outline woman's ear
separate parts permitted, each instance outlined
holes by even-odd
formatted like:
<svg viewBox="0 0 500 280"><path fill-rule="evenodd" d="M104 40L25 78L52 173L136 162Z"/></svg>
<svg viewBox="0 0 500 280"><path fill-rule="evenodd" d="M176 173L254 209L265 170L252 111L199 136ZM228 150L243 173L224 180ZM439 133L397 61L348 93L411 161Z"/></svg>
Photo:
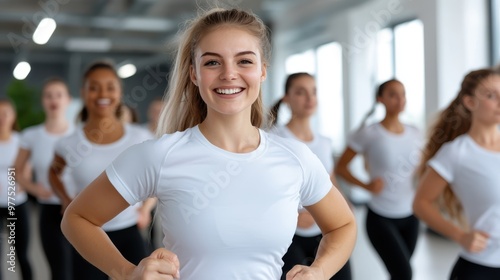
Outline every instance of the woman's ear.
<svg viewBox="0 0 500 280"><path fill-rule="evenodd" d="M474 97L469 95L464 95L461 100L462 104L467 110L471 111L475 110L474 109L477 105L476 101Z"/></svg>
<svg viewBox="0 0 500 280"><path fill-rule="evenodd" d="M196 74L196 70L192 64L190 66L190 78L194 85L197 86L198 86L197 78Z"/></svg>

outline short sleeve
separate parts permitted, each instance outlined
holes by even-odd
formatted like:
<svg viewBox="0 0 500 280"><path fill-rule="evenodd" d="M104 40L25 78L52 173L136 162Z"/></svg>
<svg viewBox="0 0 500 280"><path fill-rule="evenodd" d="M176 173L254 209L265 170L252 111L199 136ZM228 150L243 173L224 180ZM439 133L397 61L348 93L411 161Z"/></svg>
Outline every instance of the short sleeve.
<svg viewBox="0 0 500 280"><path fill-rule="evenodd" d="M309 206L314 204L320 201L330 191L333 186L328 173L323 165L317 156L313 153L305 146L306 150L302 153L303 157L303 161L302 164L304 172L304 181L300 192L301 200L301 205L305 206Z"/></svg>
<svg viewBox="0 0 500 280"><path fill-rule="evenodd" d="M33 145L32 141L34 137L32 137L31 129L24 130L26 131L21 132L19 144L20 146L20 148L27 150L32 150Z"/></svg>
<svg viewBox="0 0 500 280"><path fill-rule="evenodd" d="M367 138L365 133L366 129L362 129L354 132L349 136L348 142L348 146L357 153L363 153L365 149L365 143Z"/></svg>
<svg viewBox="0 0 500 280"><path fill-rule="evenodd" d="M130 147L118 156L106 169L106 174L111 183L127 202L131 205L144 200L149 197L155 196L159 178L159 173L163 159L160 152L156 149L155 140L150 140L134 145Z"/></svg>
<svg viewBox="0 0 500 280"><path fill-rule="evenodd" d="M455 164L457 163L456 155L453 151L451 143L446 143L441 147L433 158L429 160L428 165L432 168L442 177L449 183L453 183L454 177Z"/></svg>

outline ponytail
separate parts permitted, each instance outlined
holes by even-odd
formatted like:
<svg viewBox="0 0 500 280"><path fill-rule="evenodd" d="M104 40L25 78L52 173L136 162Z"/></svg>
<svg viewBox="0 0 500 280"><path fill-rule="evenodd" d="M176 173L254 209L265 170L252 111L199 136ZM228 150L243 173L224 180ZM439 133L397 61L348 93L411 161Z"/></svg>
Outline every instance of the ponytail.
<svg viewBox="0 0 500 280"><path fill-rule="evenodd" d="M281 105L283 101L283 99L281 98L272 106L269 112L269 117L271 125L272 126L276 125L278 119L279 111Z"/></svg>
<svg viewBox="0 0 500 280"><path fill-rule="evenodd" d="M286 78L285 87L285 95L287 95L288 94L293 82L298 78L305 76L314 79L314 76L306 72L298 72L296 73L291 74ZM283 98L281 98L272 106L269 112L269 117L271 126L277 125L276 124L278 119L279 109L281 105L283 102Z"/></svg>
<svg viewBox="0 0 500 280"><path fill-rule="evenodd" d="M359 128L358 127L358 131L362 129L366 126L367 121L374 113L376 109L377 103L377 98L381 97L387 85L393 82L401 83L402 82L396 79L391 79L389 80L388 80L379 85L376 91L375 97L375 101L370 110L364 117Z"/></svg>

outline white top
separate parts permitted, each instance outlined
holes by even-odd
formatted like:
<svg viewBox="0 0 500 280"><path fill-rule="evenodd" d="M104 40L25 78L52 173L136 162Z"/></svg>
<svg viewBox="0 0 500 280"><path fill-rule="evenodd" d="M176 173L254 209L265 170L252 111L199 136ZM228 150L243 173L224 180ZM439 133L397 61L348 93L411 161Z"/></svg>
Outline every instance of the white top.
<svg viewBox="0 0 500 280"><path fill-rule="evenodd" d="M261 140L257 149L248 153L232 153L212 145L195 126L195 127L134 146L118 157L106 170L109 179L126 201L132 205L149 197L158 197L158 212L163 222L164 246L178 255L181 265L180 274L183 279L279 279L282 272L282 258L291 243L297 222L297 211L299 204L307 206L317 203L330 191L332 185L329 176L316 156L303 144L260 131Z"/></svg>
<svg viewBox="0 0 500 280"><path fill-rule="evenodd" d="M317 134L313 132L313 140L308 142L302 141L295 136L292 131L289 130L287 126L277 126L273 127L270 132L274 133L282 137L293 139L300 141L307 145L312 152L318 157L328 173L331 173L334 167L333 152L330 139L321 135ZM311 237L319 235L322 233L318 225L315 223L308 228L303 228L297 227L295 234L299 236L306 237ZM299 210L300 212L305 210Z"/></svg>
<svg viewBox="0 0 500 280"><path fill-rule="evenodd" d="M381 178L384 183L384 189L378 194L373 194L372 199L367 203L371 210L382 216L390 218L403 218L412 215L412 205L415 191L414 184L414 173L421 159L421 154L423 141L420 132L416 127L404 124L404 132L398 134L392 133L386 129L379 123L375 123L353 133L350 138L348 146L357 153L364 155L366 161L368 165L368 171L371 180L377 178Z"/></svg>
<svg viewBox="0 0 500 280"><path fill-rule="evenodd" d="M20 186L16 182L13 176L17 175L14 166L19 147L19 135L15 132L13 132L9 140L5 141L0 141L0 208L7 208L9 205L9 201L11 206L21 205L23 203L27 200L27 196L26 192L20 190Z"/></svg>
<svg viewBox="0 0 500 280"><path fill-rule="evenodd" d="M34 172L36 183L40 184L48 190L52 191L48 177L48 173L54 156L54 145L59 139L72 133L74 129L71 125L64 134L52 134L47 131L44 124L37 125L27 128L22 131L20 143L21 148L30 151L30 162ZM54 193L50 198L42 199L38 199L38 202L45 204L60 205L60 200ZM62 177L64 181L67 185L71 185L68 172L67 170Z"/></svg>
<svg viewBox="0 0 500 280"><path fill-rule="evenodd" d="M60 156L65 160L67 167L71 169L71 173L76 190L76 194L80 193L87 186L104 171L107 166L121 153L129 147L135 144L140 143L150 138L150 134L145 130L137 126L133 126L126 124L124 136L117 141L109 144L96 144L89 141L83 131L83 127L79 126L74 133L62 139L56 143L55 149L55 153ZM141 205L134 205L126 209L110 221L104 224L102 228L106 231L114 231L124 229L137 224L138 214L137 208Z"/></svg>
<svg viewBox="0 0 500 280"><path fill-rule="evenodd" d="M500 156L500 152L495 152L487 150L476 143L467 133L456 138L454 141L444 144L437 153L428 163L434 170L450 184L453 191L463 206L464 214L468 224L474 228L489 233L490 237L487 247L483 252L477 253L470 253L464 249L461 253L462 257L472 262L491 267L500 267Z"/></svg>

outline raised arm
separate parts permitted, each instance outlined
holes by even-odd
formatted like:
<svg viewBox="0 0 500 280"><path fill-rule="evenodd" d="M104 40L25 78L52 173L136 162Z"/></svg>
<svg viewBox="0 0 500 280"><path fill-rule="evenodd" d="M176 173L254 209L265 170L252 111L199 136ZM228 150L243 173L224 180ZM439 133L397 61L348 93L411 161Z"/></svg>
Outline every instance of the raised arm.
<svg viewBox="0 0 500 280"><path fill-rule="evenodd" d="M288 272L286 280L299 279L328 279L342 268L349 258L354 247L357 232L355 218L347 203L337 188L332 187L329 193L321 200L317 203L306 208L314 218L316 222L321 229L323 234L315 260L310 267L298 265Z"/></svg>
<svg viewBox="0 0 500 280"><path fill-rule="evenodd" d="M383 187L383 183L381 179L377 178L369 183L365 183L360 180L353 175L349 169L349 165L353 158L356 156L357 152L352 149L348 147L341 156L337 164L334 172L350 183L361 187L371 192L375 193L379 193Z"/></svg>
<svg viewBox="0 0 500 280"><path fill-rule="evenodd" d="M56 154L52 162L50 167L48 176L51 187L54 193L60 198L62 205L62 211L65 211L66 208L72 200L72 199L68 194L64 185L61 179L61 175L66 165L66 163L64 159Z"/></svg>
<svg viewBox="0 0 500 280"><path fill-rule="evenodd" d="M130 206L110 182L105 172L99 176L75 198L65 211L61 227L64 234L69 241L84 258L113 279L121 280L150 279L171 279L178 277L179 263L176 255L164 249L158 249L147 258L143 259L137 267L124 258L101 228L101 226Z"/></svg>
<svg viewBox="0 0 500 280"><path fill-rule="evenodd" d="M29 193L38 198L46 198L51 197L52 193L41 185L37 184L32 181L32 169L29 160L32 151L26 149L20 148L14 165L18 175L16 179L22 187L25 190Z"/></svg>
<svg viewBox="0 0 500 280"><path fill-rule="evenodd" d="M421 179L417 190L413 205L413 209L416 216L423 221L430 227L459 244L466 249L472 252L478 252L482 250L486 247L488 236L485 232L475 231L468 232L463 229L444 217L437 203L440 197L448 186L448 182L442 177L432 168L428 167Z"/></svg>

